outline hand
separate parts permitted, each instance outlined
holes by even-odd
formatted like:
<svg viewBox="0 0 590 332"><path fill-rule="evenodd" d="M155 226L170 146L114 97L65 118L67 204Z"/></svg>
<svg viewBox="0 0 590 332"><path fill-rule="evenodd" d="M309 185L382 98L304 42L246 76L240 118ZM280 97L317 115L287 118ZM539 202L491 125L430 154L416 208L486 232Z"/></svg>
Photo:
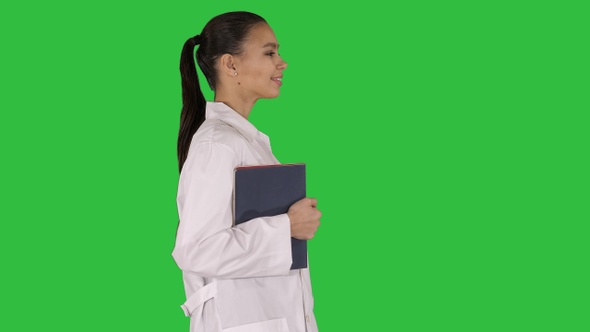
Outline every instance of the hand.
<svg viewBox="0 0 590 332"><path fill-rule="evenodd" d="M289 209L287 213L290 219L291 225L291 237L302 240L308 240L313 238L320 224L320 218L322 214L316 207L317 205L317 199L313 198L303 198L292 205Z"/></svg>

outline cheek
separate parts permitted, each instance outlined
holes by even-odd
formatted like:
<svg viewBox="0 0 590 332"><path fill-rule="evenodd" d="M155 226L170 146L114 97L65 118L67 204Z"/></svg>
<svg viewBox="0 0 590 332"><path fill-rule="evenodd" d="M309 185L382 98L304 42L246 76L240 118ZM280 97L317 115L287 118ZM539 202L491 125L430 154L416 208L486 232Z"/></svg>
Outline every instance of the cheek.
<svg viewBox="0 0 590 332"><path fill-rule="evenodd" d="M244 64L243 68L246 70L243 70L241 75L243 80L256 85L263 85L267 83L273 83L270 79L275 71L275 67L273 64L269 63L269 59L261 59L258 61L250 61Z"/></svg>
<svg viewBox="0 0 590 332"><path fill-rule="evenodd" d="M251 62L248 68L248 72L252 74L253 75L262 76L266 76L270 77L275 67L271 60L269 59L262 59L259 61Z"/></svg>

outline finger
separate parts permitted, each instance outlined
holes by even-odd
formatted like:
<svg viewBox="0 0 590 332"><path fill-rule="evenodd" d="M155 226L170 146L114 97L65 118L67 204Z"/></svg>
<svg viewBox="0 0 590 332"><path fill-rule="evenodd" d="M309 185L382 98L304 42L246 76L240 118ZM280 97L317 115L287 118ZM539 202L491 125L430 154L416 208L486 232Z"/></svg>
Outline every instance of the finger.
<svg viewBox="0 0 590 332"><path fill-rule="evenodd" d="M317 199L313 198L309 198L311 206L314 207L316 207L318 202Z"/></svg>

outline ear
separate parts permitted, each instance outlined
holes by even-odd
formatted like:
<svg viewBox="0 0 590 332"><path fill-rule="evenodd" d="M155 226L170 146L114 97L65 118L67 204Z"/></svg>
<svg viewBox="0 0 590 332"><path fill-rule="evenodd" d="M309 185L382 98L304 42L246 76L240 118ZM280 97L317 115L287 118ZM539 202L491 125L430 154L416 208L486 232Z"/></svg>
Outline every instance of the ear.
<svg viewBox="0 0 590 332"><path fill-rule="evenodd" d="M233 78L235 71L236 73L235 61L235 57L230 54L225 53L221 56L219 60L219 65L220 72L224 75L232 76Z"/></svg>

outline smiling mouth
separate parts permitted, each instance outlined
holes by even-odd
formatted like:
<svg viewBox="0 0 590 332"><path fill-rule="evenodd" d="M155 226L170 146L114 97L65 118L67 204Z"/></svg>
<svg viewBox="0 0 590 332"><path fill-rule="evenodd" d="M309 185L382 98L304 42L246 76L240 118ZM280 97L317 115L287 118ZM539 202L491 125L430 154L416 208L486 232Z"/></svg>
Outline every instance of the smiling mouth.
<svg viewBox="0 0 590 332"><path fill-rule="evenodd" d="M282 84L282 77L277 77L275 78L271 78L271 80L278 84L280 87Z"/></svg>

